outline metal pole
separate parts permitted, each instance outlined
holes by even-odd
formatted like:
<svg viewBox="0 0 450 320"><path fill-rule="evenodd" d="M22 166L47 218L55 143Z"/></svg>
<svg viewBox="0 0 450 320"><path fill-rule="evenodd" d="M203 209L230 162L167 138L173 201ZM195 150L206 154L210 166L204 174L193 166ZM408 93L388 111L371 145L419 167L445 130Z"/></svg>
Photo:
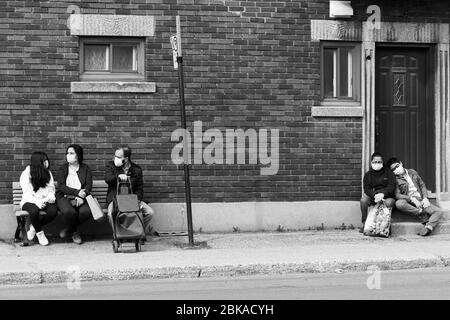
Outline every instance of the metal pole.
<svg viewBox="0 0 450 320"><path fill-rule="evenodd" d="M189 245L194 246L192 217L191 200L190 180L189 169L189 163L187 153L190 152L190 146L187 145L187 137L183 137L183 144L184 161L183 166L184 170L185 190L185 195L187 211L188 236L189 240ZM181 39L180 22L180 18L178 15L176 18L177 32L177 38L178 52L177 61L178 67L179 89L180 108L181 114L181 124L186 134L186 114L185 110L184 89L183 66L183 61L181 53Z"/></svg>

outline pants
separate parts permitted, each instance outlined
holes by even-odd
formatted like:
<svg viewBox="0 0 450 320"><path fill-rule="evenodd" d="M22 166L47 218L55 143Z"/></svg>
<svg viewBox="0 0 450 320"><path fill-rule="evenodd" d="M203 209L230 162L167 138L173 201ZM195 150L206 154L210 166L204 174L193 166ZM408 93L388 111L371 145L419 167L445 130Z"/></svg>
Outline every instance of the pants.
<svg viewBox="0 0 450 320"><path fill-rule="evenodd" d="M364 193L360 201L360 206L362 217L362 224L364 225L367 218L367 215L369 206L373 205L375 204L372 198L371 198ZM395 203L395 199L391 198L387 198L383 200L385 201L385 203L388 208L393 208L393 207Z"/></svg>
<svg viewBox="0 0 450 320"><path fill-rule="evenodd" d="M42 231L42 227L52 221L57 215L57 205L54 203L50 204L49 202L44 209L38 208L35 204L27 202L22 206L22 210L28 211L29 215L30 221L36 232ZM44 211L47 213L44 215L40 215L40 211Z"/></svg>
<svg viewBox="0 0 450 320"><path fill-rule="evenodd" d="M432 204L428 207L424 209L422 214L419 214L419 209L404 199L398 199L395 204L398 210L406 213L411 214L419 218L422 222L426 222L426 226L430 226L433 228L439 224L441 218L445 211L436 206Z"/></svg>
<svg viewBox="0 0 450 320"><path fill-rule="evenodd" d="M92 215L89 207L86 201L80 207L76 207L72 206L69 200L65 197L60 197L62 198L57 199L57 205L62 215L65 224L68 229L69 234L77 231L78 227L89 219Z"/></svg>
<svg viewBox="0 0 450 320"><path fill-rule="evenodd" d="M144 225L145 233L149 234L152 228L150 224L150 222L152 219L154 214L154 210L146 203L144 201L140 201L140 208L143 214ZM113 224L113 215L112 217L113 211L113 202L110 202L108 206L108 220L112 228Z"/></svg>

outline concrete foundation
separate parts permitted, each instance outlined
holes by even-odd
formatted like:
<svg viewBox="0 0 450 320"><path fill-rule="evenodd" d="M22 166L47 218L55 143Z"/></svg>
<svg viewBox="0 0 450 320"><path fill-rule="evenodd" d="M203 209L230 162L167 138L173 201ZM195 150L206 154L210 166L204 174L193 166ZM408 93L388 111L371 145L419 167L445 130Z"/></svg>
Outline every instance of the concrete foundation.
<svg viewBox="0 0 450 320"><path fill-rule="evenodd" d="M310 202L244 202L222 203L193 203L192 206L194 230L204 232L262 231L303 230L321 228L332 229L343 225L359 227L360 219L359 203L355 201L312 201ZM154 230L162 232L174 232L187 231L185 203L156 203L151 205L155 212L153 220ZM11 239L14 233L17 224L12 205L1 205L0 210L0 239ZM111 234L111 230L106 220L99 222L89 221L81 227L80 233L92 235L106 235ZM59 215L53 222L46 226L45 231L51 235L56 234L62 225L62 220Z"/></svg>

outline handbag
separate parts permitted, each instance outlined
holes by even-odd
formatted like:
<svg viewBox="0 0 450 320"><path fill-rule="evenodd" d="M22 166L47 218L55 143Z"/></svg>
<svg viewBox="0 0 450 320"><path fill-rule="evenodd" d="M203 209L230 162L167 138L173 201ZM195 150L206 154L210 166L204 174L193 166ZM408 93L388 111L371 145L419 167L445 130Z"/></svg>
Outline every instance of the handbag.
<svg viewBox="0 0 450 320"><path fill-rule="evenodd" d="M94 219L95 220L99 220L103 218L104 216L103 210L98 202L98 200L91 195L87 195L86 198L85 198L87 202L91 212Z"/></svg>

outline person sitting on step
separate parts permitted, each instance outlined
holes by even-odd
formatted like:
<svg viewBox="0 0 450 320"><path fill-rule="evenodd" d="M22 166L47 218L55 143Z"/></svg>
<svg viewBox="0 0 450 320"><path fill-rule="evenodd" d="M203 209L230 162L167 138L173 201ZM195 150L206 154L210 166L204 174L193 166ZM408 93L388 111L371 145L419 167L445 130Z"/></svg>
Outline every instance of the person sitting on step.
<svg viewBox="0 0 450 320"><path fill-rule="evenodd" d="M442 209L430 203L428 196L428 191L425 184L422 179L416 171L412 169L408 169L404 168L402 162L394 157L388 160L387 165L393 172L395 174L397 181L397 185L395 194L396 198L395 206L399 211L413 215L419 218L425 226L420 232L420 235L427 236L431 234L434 229L439 223L445 210Z"/></svg>

